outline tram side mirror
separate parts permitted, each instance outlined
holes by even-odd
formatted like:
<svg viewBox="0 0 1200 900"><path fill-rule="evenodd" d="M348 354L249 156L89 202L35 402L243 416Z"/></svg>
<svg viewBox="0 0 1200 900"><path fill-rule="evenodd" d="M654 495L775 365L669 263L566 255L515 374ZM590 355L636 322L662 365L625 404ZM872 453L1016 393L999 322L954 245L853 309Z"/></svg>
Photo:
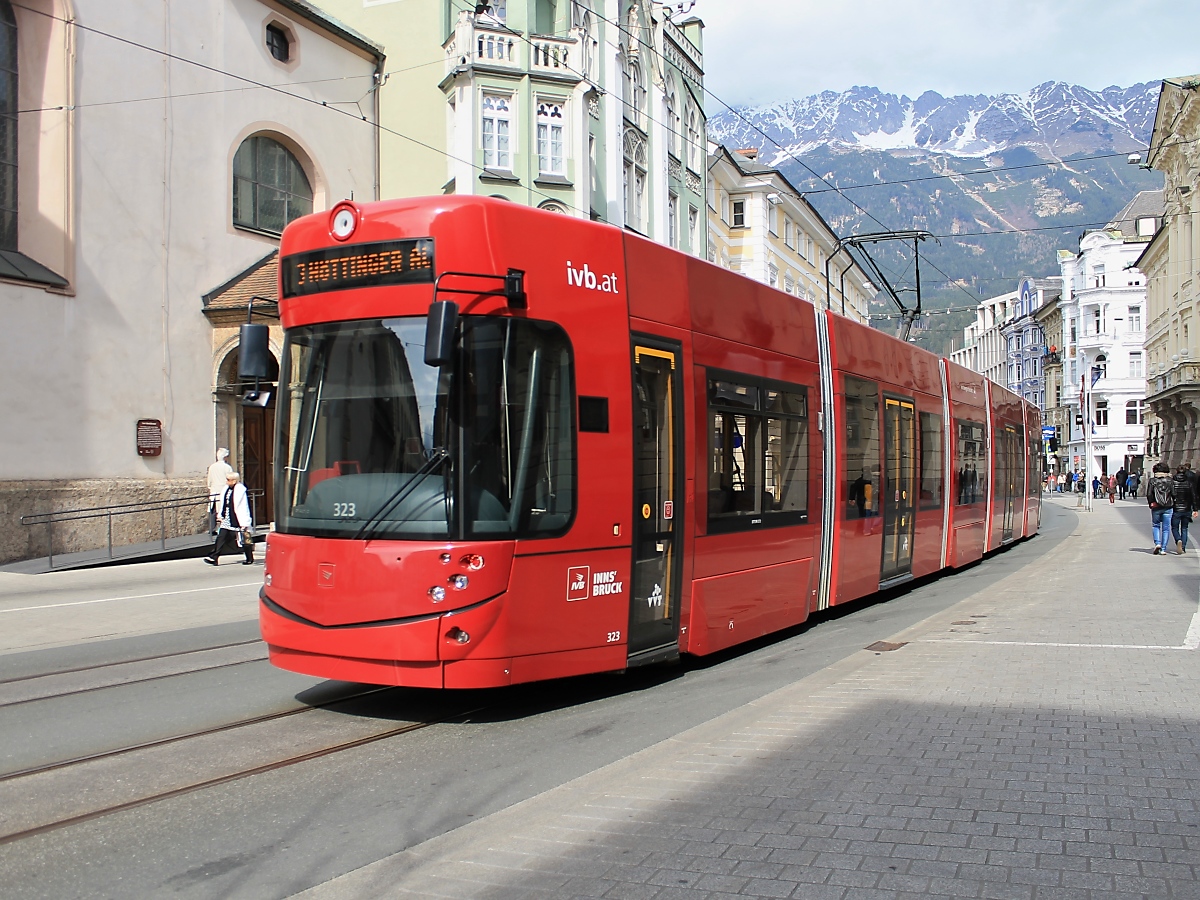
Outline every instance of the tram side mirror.
<svg viewBox="0 0 1200 900"><path fill-rule="evenodd" d="M264 324L244 324L240 326L239 341L238 374L241 379L267 379L269 375L271 359L269 347L269 327Z"/></svg>
<svg viewBox="0 0 1200 900"><path fill-rule="evenodd" d="M440 367L452 362L454 338L459 312L458 305L452 301L434 301L430 306L427 318L424 357L425 364L432 367Z"/></svg>

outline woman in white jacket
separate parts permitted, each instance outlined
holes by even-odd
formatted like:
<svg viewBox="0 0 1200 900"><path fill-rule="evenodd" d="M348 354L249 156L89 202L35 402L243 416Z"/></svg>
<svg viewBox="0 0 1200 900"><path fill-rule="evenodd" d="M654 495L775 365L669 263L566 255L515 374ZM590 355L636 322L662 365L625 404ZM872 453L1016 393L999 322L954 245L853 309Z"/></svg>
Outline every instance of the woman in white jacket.
<svg viewBox="0 0 1200 900"><path fill-rule="evenodd" d="M226 488L218 506L218 532L212 553L204 561L211 565L218 565L220 554L230 545L240 547L244 553L243 565L251 565L253 561L253 525L247 490L240 482L239 473L231 471L226 477Z"/></svg>

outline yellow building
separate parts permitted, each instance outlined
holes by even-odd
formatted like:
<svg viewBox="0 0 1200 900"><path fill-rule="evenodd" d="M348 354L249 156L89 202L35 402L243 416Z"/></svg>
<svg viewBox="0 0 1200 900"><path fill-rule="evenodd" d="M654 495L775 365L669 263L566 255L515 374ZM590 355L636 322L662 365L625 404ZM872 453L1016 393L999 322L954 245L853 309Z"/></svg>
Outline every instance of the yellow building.
<svg viewBox="0 0 1200 900"><path fill-rule="evenodd" d="M869 322L868 303L876 291L862 270L844 252L832 257L827 288L826 264L837 247L839 238L817 212L778 170L757 162L757 149L730 150L720 145L708 157L708 260L865 324Z"/></svg>

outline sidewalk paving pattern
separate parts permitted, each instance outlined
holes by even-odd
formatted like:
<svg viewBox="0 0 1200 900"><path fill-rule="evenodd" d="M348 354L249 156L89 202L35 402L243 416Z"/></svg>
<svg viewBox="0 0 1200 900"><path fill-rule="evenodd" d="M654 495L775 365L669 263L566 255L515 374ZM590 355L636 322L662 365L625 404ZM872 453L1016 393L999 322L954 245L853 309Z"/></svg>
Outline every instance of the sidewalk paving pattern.
<svg viewBox="0 0 1200 900"><path fill-rule="evenodd" d="M749 705L522 803L306 891L309 900L376 897L528 898L891 898L924 896L1010 898L1200 897L1200 609L1200 556L1151 556L1149 513L1143 504L1097 505L1059 546L993 587L886 640L904 644L890 653L863 651ZM1071 509L1069 498L1047 501Z"/></svg>

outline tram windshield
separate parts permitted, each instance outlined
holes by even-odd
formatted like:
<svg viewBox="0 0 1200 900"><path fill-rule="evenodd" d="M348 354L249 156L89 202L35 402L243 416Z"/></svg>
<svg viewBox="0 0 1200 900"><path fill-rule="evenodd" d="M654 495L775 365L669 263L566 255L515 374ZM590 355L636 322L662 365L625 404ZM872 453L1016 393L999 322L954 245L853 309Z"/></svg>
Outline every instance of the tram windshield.
<svg viewBox="0 0 1200 900"><path fill-rule="evenodd" d="M424 364L425 317L328 323L289 330L280 381L277 530L286 533L361 539L494 539L559 535L571 524L575 502L574 388L570 346L564 331L550 323L495 317L461 318L454 362L439 369Z"/></svg>

